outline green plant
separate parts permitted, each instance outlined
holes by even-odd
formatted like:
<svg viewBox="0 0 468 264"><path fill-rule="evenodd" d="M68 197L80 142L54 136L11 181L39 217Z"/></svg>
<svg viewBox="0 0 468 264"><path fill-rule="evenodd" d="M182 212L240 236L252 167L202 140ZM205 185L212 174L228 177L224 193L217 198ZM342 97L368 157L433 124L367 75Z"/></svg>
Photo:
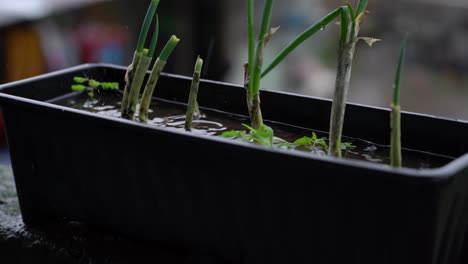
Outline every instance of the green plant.
<svg viewBox="0 0 468 264"><path fill-rule="evenodd" d="M245 75L247 87L247 104L251 122L251 126L255 129L260 129L263 125L263 119L260 106L260 84L263 61L264 49L275 30L274 28L269 30L273 4L273 0L266 0L264 7L261 25L256 44L255 43L254 18L254 0L248 0L248 64L246 68L247 71Z"/></svg>
<svg viewBox="0 0 468 264"><path fill-rule="evenodd" d="M260 128L256 129L252 127L245 124L241 124L248 129L250 133L246 133L245 131L232 130L230 131L224 132L221 136L225 138L240 139L245 142L253 142L264 146L273 147L274 137L273 130L269 126L263 125Z"/></svg>
<svg viewBox="0 0 468 264"><path fill-rule="evenodd" d="M146 72L148 69L152 59L158 36L158 19L156 19L156 26L151 43L150 50L144 49L144 47L152 20L156 13L159 2L159 0L152 0L150 5L147 11L139 37L136 50L131 64L127 69L125 79L126 83L122 103L121 114L123 118L132 119L135 112L139 94Z"/></svg>
<svg viewBox="0 0 468 264"><path fill-rule="evenodd" d="M90 97L94 97L96 91L97 91L104 90L102 91L111 90L118 90L119 88L119 83L115 82L100 82L96 80L87 78L88 77L81 77L75 76L73 79L75 83L71 86L71 90L77 92L83 92L83 91L87 92Z"/></svg>
<svg viewBox="0 0 468 264"><path fill-rule="evenodd" d="M194 114L198 109L197 99L198 91L201 75L201 73L203 65L203 60L199 57L198 57L195 65L193 77L190 89L189 99L188 102L185 123L185 128L187 131L191 131Z"/></svg>
<svg viewBox="0 0 468 264"><path fill-rule="evenodd" d="M359 0L356 10L348 2L346 7L342 9L347 11L341 14L341 34L339 47L337 75L336 77L335 88L330 119L329 146L329 155L340 157L342 156L341 140L346 106L353 61L356 45L359 40L364 40L371 46L378 39L366 38L360 38L359 35L360 27L369 12L366 9L368 4L368 0Z"/></svg>
<svg viewBox="0 0 468 264"><path fill-rule="evenodd" d="M400 52L394 84L394 92L393 101L391 105L391 166L396 167L402 167L401 141L401 132L400 93L400 86L401 74L404 64L405 59L408 40L408 36L406 36L403 42Z"/></svg>
<svg viewBox="0 0 468 264"><path fill-rule="evenodd" d="M148 117L148 113L154 91L161 73L163 71L169 57L173 51L180 40L175 36L173 35L168 41L165 46L156 60L149 78L143 93L139 110L139 121L146 122Z"/></svg>

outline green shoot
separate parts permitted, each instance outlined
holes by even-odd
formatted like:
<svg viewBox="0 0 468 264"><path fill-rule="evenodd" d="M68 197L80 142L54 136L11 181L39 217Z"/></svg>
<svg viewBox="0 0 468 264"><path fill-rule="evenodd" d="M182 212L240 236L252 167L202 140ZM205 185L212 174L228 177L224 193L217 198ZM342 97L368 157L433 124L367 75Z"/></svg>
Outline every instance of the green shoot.
<svg viewBox="0 0 468 264"><path fill-rule="evenodd" d="M401 74L406 56L406 52L408 39L408 36L406 36L403 42L400 52L399 58L394 85L394 93L393 102L391 106L391 154L391 166L396 167L402 167L401 139L401 123L400 100L400 86Z"/></svg>
<svg viewBox="0 0 468 264"><path fill-rule="evenodd" d="M173 35L169 40L163 49L160 55L157 59L154 65L151 73L144 90L141 101L140 105L138 119L143 122L146 122L148 118L148 113L154 91L159 79L160 75L164 68L170 55L180 40L175 36Z"/></svg>
<svg viewBox="0 0 468 264"><path fill-rule="evenodd" d="M332 156L341 157L343 148L341 140L346 106L350 80L351 76L354 54L357 42L361 39L366 41L370 46L377 40L370 38L360 38L358 37L361 24L367 15L368 12L366 10L368 2L367 0L360 0L357 5L357 9L355 9L348 3L343 9L341 20L341 33L338 58L338 67L335 85L335 89L330 119L329 146L328 154Z"/></svg>
<svg viewBox="0 0 468 264"><path fill-rule="evenodd" d="M185 129L190 132L192 128L192 124L194 116L197 106L197 99L198 91L203 64L203 60L198 57L195 66L192 82L190 89L190 91L187 109L185 123Z"/></svg>
<svg viewBox="0 0 468 264"><path fill-rule="evenodd" d="M167 61L169 57L180 40L174 34L167 43L163 49L159 57L162 60Z"/></svg>
<svg viewBox="0 0 468 264"><path fill-rule="evenodd" d="M152 0L150 5L147 11L141 30L137 44L137 48L136 51L140 53L143 52L145 43L146 41L149 30L152 20L155 15L159 2L159 0Z"/></svg>
<svg viewBox="0 0 468 264"><path fill-rule="evenodd" d="M275 29L269 30L273 6L273 0L266 0L263 12L262 20L256 48L254 51L255 42L254 25L253 19L254 11L253 0L248 0L248 47L249 45L248 54L248 67L246 67L246 85L248 82L247 89L247 104L251 121L252 128L258 129L262 128L263 122L260 106L260 84L263 61L264 48L271 36L275 31Z"/></svg>
<svg viewBox="0 0 468 264"><path fill-rule="evenodd" d="M159 4L159 0L152 0L145 17L141 30L132 62L128 67L125 77L126 84L124 90L121 106L121 117L128 119L132 119L134 114L141 86L152 59L156 45L159 31L159 23L156 11ZM151 23L154 16L156 16L156 24L149 50L144 48Z"/></svg>
<svg viewBox="0 0 468 264"><path fill-rule="evenodd" d="M159 35L159 18L157 14L156 13L155 24L155 28L150 45L148 55L149 57L153 57L155 52L156 47Z"/></svg>
<svg viewBox="0 0 468 264"><path fill-rule="evenodd" d="M115 82L100 82L96 80L87 78L85 77L79 77L77 76L73 78L75 84L71 85L71 90L75 92L87 92L90 97L94 97L96 91L97 91L104 90L102 91L111 90L118 90L119 88L119 83Z"/></svg>

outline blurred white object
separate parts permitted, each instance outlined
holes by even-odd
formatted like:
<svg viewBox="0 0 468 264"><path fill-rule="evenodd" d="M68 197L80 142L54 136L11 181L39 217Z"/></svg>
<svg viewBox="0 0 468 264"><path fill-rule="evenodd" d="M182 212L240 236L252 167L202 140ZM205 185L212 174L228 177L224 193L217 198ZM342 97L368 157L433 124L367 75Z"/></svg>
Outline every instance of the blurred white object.
<svg viewBox="0 0 468 264"><path fill-rule="evenodd" d="M109 0L21 0L17 1L5 0L0 0L0 26L6 26L6 25L25 20L32 20L41 18L51 14L87 5L95 4L100 2L111 1Z"/></svg>

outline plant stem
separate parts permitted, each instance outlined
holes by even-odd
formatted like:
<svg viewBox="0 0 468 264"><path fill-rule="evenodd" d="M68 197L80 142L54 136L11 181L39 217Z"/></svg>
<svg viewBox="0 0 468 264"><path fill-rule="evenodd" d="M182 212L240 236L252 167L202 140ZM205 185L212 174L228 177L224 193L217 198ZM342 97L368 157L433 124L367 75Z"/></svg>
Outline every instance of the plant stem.
<svg viewBox="0 0 468 264"><path fill-rule="evenodd" d="M148 118L148 113L154 91L161 73L163 71L167 61L170 55L179 41L179 40L176 36L172 36L165 46L159 57L157 59L153 67L152 71L148 80L142 96L142 99L140 104L139 113L138 117L141 122L146 122Z"/></svg>
<svg viewBox="0 0 468 264"><path fill-rule="evenodd" d="M330 121L329 148L329 155L338 157L342 157L341 148L341 139L347 98L352 68L352 63L356 44L356 40L354 40L344 46L340 47L338 60L339 62L336 81Z"/></svg>
<svg viewBox="0 0 468 264"><path fill-rule="evenodd" d="M125 77L125 85L123 97L121 105L121 111L122 115L120 116L124 117L128 103L128 99L131 88L131 86L135 77L135 73L136 71L142 56L143 56L143 52L141 52L135 51L133 59L131 64L128 66Z"/></svg>
<svg viewBox="0 0 468 264"><path fill-rule="evenodd" d="M251 124L254 129L259 129L263 124L263 119L260 106L260 84L263 62L263 51L265 47L265 38L267 35L270 24L271 17L273 5L273 0L266 0L263 13L262 22L258 38L257 45L255 52L255 57L253 66L249 64L248 66L250 74L249 75L249 84L247 104L249 109ZM249 53L250 51L250 47L252 40L250 24L249 22ZM251 15L251 9L249 6L249 18ZM250 59L251 54L249 54L249 61Z"/></svg>
<svg viewBox="0 0 468 264"><path fill-rule="evenodd" d="M148 115L149 107L151 103L153 93L158 81L160 75L164 68L166 64L166 61L164 61L159 58L157 58L143 93L140 105L138 117L140 121L145 122L147 121L148 117Z"/></svg>
<svg viewBox="0 0 468 264"><path fill-rule="evenodd" d="M133 119L136 109L136 107L140 93L141 87L143 83L148 69L153 58L146 56L142 56L136 70L134 77L128 97L128 102L124 109L122 112L122 117L129 119Z"/></svg>
<svg viewBox="0 0 468 264"><path fill-rule="evenodd" d="M391 107L391 166L396 167L401 167L402 165L401 141L401 116L400 107L401 106L392 104Z"/></svg>
<svg viewBox="0 0 468 264"><path fill-rule="evenodd" d="M198 104L197 103L197 99L198 91L203 64L203 60L198 57L195 66L192 83L191 85L188 103L186 115L185 126L186 131L191 131L192 127L192 124L195 112Z"/></svg>
<svg viewBox="0 0 468 264"><path fill-rule="evenodd" d="M339 46L338 63L337 75L335 85L335 89L330 119L329 146L328 154L337 157L342 157L341 144L341 140L346 106L350 80L351 76L353 59L359 32L362 14L355 18L353 16L353 10L351 6L349 6L346 12L342 13L341 37ZM348 18L342 16L348 16L351 12L351 25L345 24Z"/></svg>
<svg viewBox="0 0 468 264"><path fill-rule="evenodd" d="M400 100L400 86L401 74L403 67L406 55L407 43L408 39L408 35L406 35L401 48L399 58L395 80L394 85L394 91L393 102L391 106L391 138L390 142L391 146L391 166L396 167L401 167L402 165L401 137L401 123Z"/></svg>

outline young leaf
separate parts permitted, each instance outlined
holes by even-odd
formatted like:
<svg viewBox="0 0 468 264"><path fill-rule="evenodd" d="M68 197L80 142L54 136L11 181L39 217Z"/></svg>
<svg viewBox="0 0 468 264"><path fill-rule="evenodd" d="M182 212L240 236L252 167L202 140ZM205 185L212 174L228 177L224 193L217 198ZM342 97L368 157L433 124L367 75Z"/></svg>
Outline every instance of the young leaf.
<svg viewBox="0 0 468 264"><path fill-rule="evenodd" d="M242 137L242 133L241 131L231 130L232 131L227 131L222 133L221 137L226 138L238 138Z"/></svg>
<svg viewBox="0 0 468 264"><path fill-rule="evenodd" d="M117 82L103 82L102 81L101 86L104 90L115 90L119 89L119 83Z"/></svg>
<svg viewBox="0 0 468 264"><path fill-rule="evenodd" d="M88 78L82 77L74 77L73 80L77 83L82 84L88 81Z"/></svg>
<svg viewBox="0 0 468 264"><path fill-rule="evenodd" d="M316 144L320 145L324 150L328 150L329 148L328 144L326 143L324 139L318 139L316 142Z"/></svg>
<svg viewBox="0 0 468 264"><path fill-rule="evenodd" d="M303 137L293 142L294 145L301 146L310 145L312 143L312 139L308 137L304 136L306 137Z"/></svg>
<svg viewBox="0 0 468 264"><path fill-rule="evenodd" d="M75 85L72 85L71 87L72 91L76 91L77 92L82 91L86 89L86 86L79 84Z"/></svg>
<svg viewBox="0 0 468 264"><path fill-rule="evenodd" d="M355 146L350 142L343 142L341 145L341 149L344 150L351 150L357 147Z"/></svg>
<svg viewBox="0 0 468 264"><path fill-rule="evenodd" d="M312 141L316 141L318 138L315 132L312 132L312 138L311 136Z"/></svg>
<svg viewBox="0 0 468 264"><path fill-rule="evenodd" d="M88 94L89 97L94 97L94 91L89 91Z"/></svg>
<svg viewBox="0 0 468 264"><path fill-rule="evenodd" d="M90 79L88 83L89 86L95 88L96 88L101 85L101 83L93 79Z"/></svg>

